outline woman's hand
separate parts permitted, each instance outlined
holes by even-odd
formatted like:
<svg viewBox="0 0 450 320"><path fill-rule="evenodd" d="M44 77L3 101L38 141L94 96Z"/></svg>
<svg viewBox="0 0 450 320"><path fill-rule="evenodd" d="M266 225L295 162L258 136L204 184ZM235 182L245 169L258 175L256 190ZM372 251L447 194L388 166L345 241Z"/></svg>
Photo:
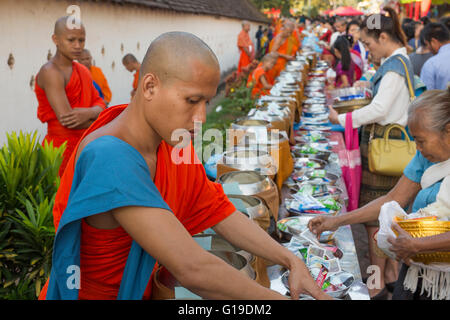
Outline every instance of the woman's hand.
<svg viewBox="0 0 450 320"><path fill-rule="evenodd" d="M412 260L410 258L418 253L419 251L416 240L410 234L400 227L397 223L393 223L392 226L395 231L397 231L398 235L395 239L391 237L388 238L388 242L392 244L391 251L396 254L397 260L403 260L408 266Z"/></svg>
<svg viewBox="0 0 450 320"><path fill-rule="evenodd" d="M328 106L329 110L329 121L334 124L340 124L339 122L338 115L337 111L331 106Z"/></svg>
<svg viewBox="0 0 450 320"><path fill-rule="evenodd" d="M315 234L316 234L317 238L319 239L322 232L327 231L336 231L339 226L337 222L335 217L329 217L321 216L311 219L308 223L308 227L311 232Z"/></svg>

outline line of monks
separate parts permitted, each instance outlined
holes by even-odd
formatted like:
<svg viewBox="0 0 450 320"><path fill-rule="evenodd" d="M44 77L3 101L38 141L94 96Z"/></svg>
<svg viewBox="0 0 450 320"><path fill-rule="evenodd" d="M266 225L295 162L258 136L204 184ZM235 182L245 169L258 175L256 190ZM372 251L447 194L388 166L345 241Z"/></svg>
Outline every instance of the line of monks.
<svg viewBox="0 0 450 320"><path fill-rule="evenodd" d="M93 59L90 51L84 48L86 35L84 27L71 29L66 26L64 19L60 19L56 22L52 39L56 47L56 54L45 64L41 67L36 77L35 92L38 102L37 116L40 121L47 124L47 134L43 141L52 142L56 148L67 142L59 173L61 177L73 151L86 129L97 119L99 115L110 103L112 95L108 82L101 68L93 65ZM122 62L125 68L134 74L131 96L133 96L137 88L140 64L134 55L128 54L123 57Z"/></svg>
<svg viewBox="0 0 450 320"><path fill-rule="evenodd" d="M295 21L287 19L283 20L279 19L275 24L275 31L273 39L270 41L267 54L263 56L258 66L249 75L247 83L248 87L253 86L252 95L254 97L268 94L278 76L285 67L287 62L295 59L295 55L301 46L302 34L303 27L297 25ZM240 56L238 66L238 73L242 72L244 68L250 64L255 57L254 45L249 34L250 29L250 25L246 20L242 24L242 30L238 36L238 40L237 45L240 51Z"/></svg>
<svg viewBox="0 0 450 320"><path fill-rule="evenodd" d="M38 108L37 115L40 121L47 124L47 134L43 142L53 142L53 146L58 147L67 142L62 164L59 171L62 176L68 160L84 131L96 120L101 111L107 107L111 100L112 94L105 76L101 69L93 64L93 59L90 51L84 48L86 35L84 27L77 29L68 29L63 20L57 20L52 38L56 46L56 54L45 64L41 68L36 76L35 91L38 102ZM248 77L248 86L253 85L252 96L268 94L274 83L274 80L285 67L287 61L293 60L301 44L301 33L295 22L290 20L276 22L274 38L270 42L268 53L261 60L258 66ZM242 25L242 30L238 37L238 46L241 52L238 68L239 73L255 59L255 48L249 35L250 24L245 20ZM139 78L139 72L141 65L133 54L126 54L122 60L124 67L134 75L132 86L131 97L135 94Z"/></svg>

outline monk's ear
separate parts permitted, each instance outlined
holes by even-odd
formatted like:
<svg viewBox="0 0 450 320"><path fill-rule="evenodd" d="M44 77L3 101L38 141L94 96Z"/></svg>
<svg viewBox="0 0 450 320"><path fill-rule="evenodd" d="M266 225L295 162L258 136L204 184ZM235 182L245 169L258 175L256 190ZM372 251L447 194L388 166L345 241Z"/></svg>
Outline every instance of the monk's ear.
<svg viewBox="0 0 450 320"><path fill-rule="evenodd" d="M159 80L154 73L148 73L143 76L142 80L143 95L146 100L152 100L155 94L155 90L156 90L159 84Z"/></svg>
<svg viewBox="0 0 450 320"><path fill-rule="evenodd" d="M54 33L52 36L52 40L55 45L58 45L58 39L56 35Z"/></svg>

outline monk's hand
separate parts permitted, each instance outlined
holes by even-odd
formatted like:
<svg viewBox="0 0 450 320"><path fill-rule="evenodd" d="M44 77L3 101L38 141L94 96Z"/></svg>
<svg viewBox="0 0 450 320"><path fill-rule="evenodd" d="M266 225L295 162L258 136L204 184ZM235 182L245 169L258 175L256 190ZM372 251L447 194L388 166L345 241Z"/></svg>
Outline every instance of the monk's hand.
<svg viewBox="0 0 450 320"><path fill-rule="evenodd" d="M340 124L339 122L338 115L337 111L331 106L330 105L328 106L329 110L329 121L333 124Z"/></svg>
<svg viewBox="0 0 450 320"><path fill-rule="evenodd" d="M63 126L68 128L71 129L77 129L84 126L89 122L95 119L95 115L97 115L97 114L93 108L73 108L70 112L66 114L61 117L60 121Z"/></svg>
<svg viewBox="0 0 450 320"><path fill-rule="evenodd" d="M393 228L398 234L397 238L388 237L388 242L393 246L389 249L396 255L397 260L403 260L408 266L412 260L410 258L418 253L419 251L417 243L417 239L414 239L410 234L400 227L397 223L393 223L392 226Z"/></svg>
<svg viewBox="0 0 450 320"><path fill-rule="evenodd" d="M327 231L333 231L337 230L338 226L337 222L335 217L330 217L320 216L312 219L308 221L308 227L311 232L317 236L317 239L319 239L322 232Z"/></svg>
<svg viewBox="0 0 450 320"><path fill-rule="evenodd" d="M333 300L333 298L326 294L322 291L314 280L306 266L300 258L296 257L291 263L289 275L289 285L291 298L294 300L298 300L300 294L306 294L311 296L316 299L321 300Z"/></svg>

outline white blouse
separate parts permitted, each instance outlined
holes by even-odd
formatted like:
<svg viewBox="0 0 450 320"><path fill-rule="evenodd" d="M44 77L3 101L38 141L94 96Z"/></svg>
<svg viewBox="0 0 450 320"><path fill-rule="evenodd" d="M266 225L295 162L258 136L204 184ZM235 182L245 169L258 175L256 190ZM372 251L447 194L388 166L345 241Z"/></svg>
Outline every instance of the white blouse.
<svg viewBox="0 0 450 320"><path fill-rule="evenodd" d="M370 104L362 108L352 112L353 128L357 128L363 125L377 123L383 126L395 123L406 127L407 121L407 113L410 102L410 94L404 77L395 72L391 71L386 73L380 81L380 85L377 94L372 100ZM407 53L406 48L402 47L394 51L390 57L397 54L401 54L409 59ZM340 114L338 117L340 124L345 127L345 114Z"/></svg>

